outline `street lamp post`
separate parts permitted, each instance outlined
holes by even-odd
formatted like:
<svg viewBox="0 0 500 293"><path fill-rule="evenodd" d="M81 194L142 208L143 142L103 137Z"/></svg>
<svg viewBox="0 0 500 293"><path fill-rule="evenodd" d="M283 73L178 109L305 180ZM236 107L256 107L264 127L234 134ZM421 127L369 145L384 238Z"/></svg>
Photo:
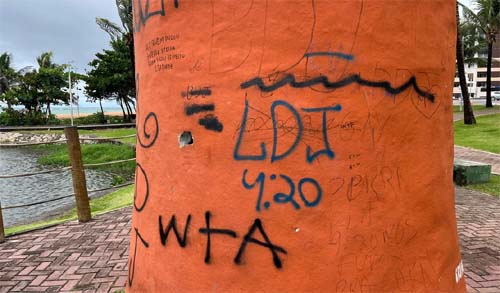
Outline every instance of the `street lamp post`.
<svg viewBox="0 0 500 293"><path fill-rule="evenodd" d="M73 100L72 93L71 76L71 68L70 66L69 77L69 88L70 102L71 118L71 126L75 125L74 124L73 117Z"/></svg>
<svg viewBox="0 0 500 293"><path fill-rule="evenodd" d="M71 63L75 62L74 61L70 61L69 63L68 61L69 69L69 73L68 77L69 81L69 88L70 102L71 120L71 126L75 125L74 124L73 109L73 98L72 91L71 74L72 67Z"/></svg>

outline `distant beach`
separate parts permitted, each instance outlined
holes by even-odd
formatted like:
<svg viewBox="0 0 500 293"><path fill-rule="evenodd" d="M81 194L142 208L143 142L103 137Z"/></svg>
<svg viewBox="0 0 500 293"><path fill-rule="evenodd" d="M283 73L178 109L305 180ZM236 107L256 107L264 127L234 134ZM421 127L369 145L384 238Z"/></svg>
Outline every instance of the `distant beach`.
<svg viewBox="0 0 500 293"><path fill-rule="evenodd" d="M80 111L78 114L75 110L72 117L76 118L81 117L85 117L93 114L97 112L84 112ZM56 117L60 119L71 118L71 113L54 113L53 111L53 113ZM120 111L106 111L105 109L105 115L112 116L123 116L123 114L120 109Z"/></svg>
<svg viewBox="0 0 500 293"><path fill-rule="evenodd" d="M100 114L101 110L99 106L84 106L80 107L74 106L73 109L73 117L75 118L88 116L99 112ZM58 118L62 119L71 117L71 108L68 106L51 106L51 113L55 115ZM109 107L103 106L104 111L105 115L114 116L123 116L122 108L114 106ZM23 109L23 107L17 106L12 107L17 110ZM0 111L1 113L4 107L5 109L5 105L0 104Z"/></svg>
<svg viewBox="0 0 500 293"><path fill-rule="evenodd" d="M88 116L96 113L101 111L99 107L88 107L90 106L82 107L78 107L74 106L73 109L73 117L75 118ZM56 117L62 119L71 117L71 108L68 106L53 106L51 109L52 114L56 115ZM117 107L103 107L105 115L116 116L122 116L123 114L121 108Z"/></svg>

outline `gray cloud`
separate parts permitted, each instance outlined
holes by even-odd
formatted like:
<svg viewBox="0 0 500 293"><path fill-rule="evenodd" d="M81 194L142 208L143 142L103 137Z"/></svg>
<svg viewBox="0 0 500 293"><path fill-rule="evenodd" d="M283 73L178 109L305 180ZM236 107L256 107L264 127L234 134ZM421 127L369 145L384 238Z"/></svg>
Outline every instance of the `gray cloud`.
<svg viewBox="0 0 500 293"><path fill-rule="evenodd" d="M109 46L109 36L96 25L94 17L102 17L107 18L115 22L120 23L117 13L114 0L18 0L14 1L0 0L0 53L6 51L12 54L15 68L19 69L25 66L36 66L36 57L45 51L53 51L55 63L66 63L72 60L80 72L86 69L96 53Z"/></svg>

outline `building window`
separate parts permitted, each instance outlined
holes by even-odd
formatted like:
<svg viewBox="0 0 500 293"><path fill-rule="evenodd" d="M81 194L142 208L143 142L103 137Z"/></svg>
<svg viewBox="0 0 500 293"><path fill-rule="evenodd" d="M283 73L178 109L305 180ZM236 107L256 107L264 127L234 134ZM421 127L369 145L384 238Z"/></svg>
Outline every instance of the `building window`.
<svg viewBox="0 0 500 293"><path fill-rule="evenodd" d="M483 78L487 77L487 73L485 72L478 72L477 74L478 78Z"/></svg>
<svg viewBox="0 0 500 293"><path fill-rule="evenodd" d="M473 81L474 76L473 73L468 73L468 81Z"/></svg>
<svg viewBox="0 0 500 293"><path fill-rule="evenodd" d="M459 87L459 83L457 82L455 82L454 85L454 87Z"/></svg>

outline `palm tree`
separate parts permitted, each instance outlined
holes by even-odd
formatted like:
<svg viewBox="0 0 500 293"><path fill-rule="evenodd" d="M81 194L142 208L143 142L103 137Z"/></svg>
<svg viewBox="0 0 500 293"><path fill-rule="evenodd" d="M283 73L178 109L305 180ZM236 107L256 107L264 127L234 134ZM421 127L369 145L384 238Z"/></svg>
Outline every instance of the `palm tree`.
<svg viewBox="0 0 500 293"><path fill-rule="evenodd" d="M133 0L116 0L116 4L119 16L121 21L122 27L105 18L101 18L97 17L96 22L100 27L103 30L108 33L113 41L115 41L120 39L124 40L126 44L129 49L132 62L132 68L133 76L135 76L134 44L133 25Z"/></svg>
<svg viewBox="0 0 500 293"><path fill-rule="evenodd" d="M57 67L57 65L52 61L53 53L54 52L49 51L48 52L44 52L39 56L36 59L37 62L39 66L39 71L41 71L47 69L53 69ZM45 97L45 101L47 109L47 115L50 116L51 114L51 109L50 107L51 103L51 99L50 97L46 95Z"/></svg>
<svg viewBox="0 0 500 293"><path fill-rule="evenodd" d="M493 45L496 41L496 34L498 33L500 24L500 0L475 0L476 8L478 12L476 13L463 4L459 3L470 20L471 24L477 27L484 34L488 44L487 74L486 88L487 92L486 103L486 107L493 107L491 96L491 75L492 57Z"/></svg>
<svg viewBox="0 0 500 293"><path fill-rule="evenodd" d="M483 33L475 26L471 24L471 21L467 17L467 15L462 15L458 30L462 39L464 60L464 64L472 65L476 65L479 67L486 67L487 63L487 50L488 44L485 38Z"/></svg>
<svg viewBox="0 0 500 293"><path fill-rule="evenodd" d="M460 33L460 19L459 15L458 2L456 5L457 37L456 46L456 55L458 72L460 84L464 105L464 124L477 124L473 113L473 109L470 100L467 84L465 77L464 62L464 54L462 41L462 37Z"/></svg>
<svg viewBox="0 0 500 293"><path fill-rule="evenodd" d="M11 56L6 52L1 55L0 56L0 94L4 93L8 90L9 86L9 75L12 70L11 65Z"/></svg>
<svg viewBox="0 0 500 293"><path fill-rule="evenodd" d="M0 55L0 96L1 96L9 91L15 83L16 78L18 73L11 67L11 55L6 52ZM10 99L5 98L5 102L6 102L9 109L12 107Z"/></svg>
<svg viewBox="0 0 500 293"><path fill-rule="evenodd" d="M50 52L44 52L39 56L36 59L37 62L40 68L55 68L56 66L57 65L52 62L53 52L49 51Z"/></svg>
<svg viewBox="0 0 500 293"><path fill-rule="evenodd" d="M116 0L116 4L121 23L121 27L107 19L96 17L96 22L100 27L102 29L110 35L113 48L115 43L123 41L127 47L130 54L132 76L136 77L135 68L135 59L134 40L133 9L133 0ZM121 94L116 98L121 107L125 118L127 121L133 112L130 103L135 107L133 99L126 95ZM136 91L134 82L132 86L135 97ZM129 115L125 115L124 104Z"/></svg>

